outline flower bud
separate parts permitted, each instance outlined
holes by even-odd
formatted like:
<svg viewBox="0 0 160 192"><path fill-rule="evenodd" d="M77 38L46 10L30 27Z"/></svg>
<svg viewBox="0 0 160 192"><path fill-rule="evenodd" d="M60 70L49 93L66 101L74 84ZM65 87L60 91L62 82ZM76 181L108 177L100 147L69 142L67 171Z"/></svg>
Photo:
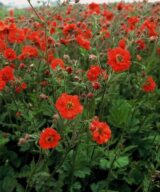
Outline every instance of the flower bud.
<svg viewBox="0 0 160 192"><path fill-rule="evenodd" d="M100 87L100 83L98 82L93 82L92 85L95 90L98 90Z"/></svg>
<svg viewBox="0 0 160 192"><path fill-rule="evenodd" d="M92 98L94 97L94 94L90 92L87 94L87 98L91 99Z"/></svg>
<svg viewBox="0 0 160 192"><path fill-rule="evenodd" d="M26 143L26 139L24 138L20 138L18 144L18 145L22 145Z"/></svg>
<svg viewBox="0 0 160 192"><path fill-rule="evenodd" d="M66 72L67 70L68 74L71 74L73 70L72 69L71 67L66 67Z"/></svg>
<svg viewBox="0 0 160 192"><path fill-rule="evenodd" d="M24 137L25 141L26 140L30 139L30 136L27 132Z"/></svg>
<svg viewBox="0 0 160 192"><path fill-rule="evenodd" d="M48 96L42 93L41 95L40 93L40 97L39 95L40 99L45 99L43 100L48 99Z"/></svg>
<svg viewBox="0 0 160 192"><path fill-rule="evenodd" d="M20 63L19 67L20 65L20 69L24 69L25 68L25 64L24 63Z"/></svg>

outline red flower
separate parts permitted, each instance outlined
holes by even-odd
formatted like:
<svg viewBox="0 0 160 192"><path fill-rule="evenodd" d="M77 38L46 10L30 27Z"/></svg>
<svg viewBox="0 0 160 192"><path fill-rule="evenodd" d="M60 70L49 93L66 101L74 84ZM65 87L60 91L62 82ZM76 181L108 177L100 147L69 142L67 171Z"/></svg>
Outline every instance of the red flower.
<svg viewBox="0 0 160 192"><path fill-rule="evenodd" d="M58 99L59 100L57 100L55 105L57 109L63 118L70 120L75 118L78 114L82 113L83 109L83 107L80 102L78 96L74 95L74 96L66 94L67 93L63 93Z"/></svg>
<svg viewBox="0 0 160 192"><path fill-rule="evenodd" d="M145 42L141 39L140 39L136 41L137 46L138 45L137 49L139 50L143 50L147 47L146 46Z"/></svg>
<svg viewBox="0 0 160 192"><path fill-rule="evenodd" d="M63 32L64 36L65 35L71 34L76 31L76 26L73 22L72 24L68 24L64 27Z"/></svg>
<svg viewBox="0 0 160 192"><path fill-rule="evenodd" d="M0 81L4 81L6 83L12 80L14 80L13 68L12 68L8 66L6 67L5 67L1 70L0 71Z"/></svg>
<svg viewBox="0 0 160 192"><path fill-rule="evenodd" d="M52 69L56 69L57 66L61 66L59 67L64 68L64 64L63 60L59 58L54 58L56 59L53 59L51 63L51 67Z"/></svg>
<svg viewBox="0 0 160 192"><path fill-rule="evenodd" d="M20 93L22 90L20 86L16 86L18 87L15 87L15 91L16 93Z"/></svg>
<svg viewBox="0 0 160 192"><path fill-rule="evenodd" d="M8 25L7 25L2 21L0 21L0 32L4 32L8 30Z"/></svg>
<svg viewBox="0 0 160 192"><path fill-rule="evenodd" d="M134 29L136 24L139 22L139 18L136 16L131 16L133 17L129 17L127 20L129 24L131 29Z"/></svg>
<svg viewBox="0 0 160 192"><path fill-rule="evenodd" d="M89 39L92 38L92 31L86 28L87 29L82 30L84 31L79 30L78 34L79 32L79 36L81 34L85 39Z"/></svg>
<svg viewBox="0 0 160 192"><path fill-rule="evenodd" d="M126 47L126 41L124 39L120 39L122 40L119 40L118 45L120 48L125 49Z"/></svg>
<svg viewBox="0 0 160 192"><path fill-rule="evenodd" d="M30 58L35 57L39 56L38 55L38 50L34 47L28 45L28 46L23 47L22 52L23 57L25 58L30 57Z"/></svg>
<svg viewBox="0 0 160 192"><path fill-rule="evenodd" d="M99 14L100 12L100 8L99 4L95 3L90 3L89 6L89 8L92 12L93 13Z"/></svg>
<svg viewBox="0 0 160 192"><path fill-rule="evenodd" d="M117 10L121 11L121 10L125 8L125 3L121 2L120 1L117 5Z"/></svg>
<svg viewBox="0 0 160 192"><path fill-rule="evenodd" d="M0 69L0 91L4 89L6 85L6 83L10 81L10 80L14 80L13 68L12 70L12 68L7 66L8 67L4 67L1 71Z"/></svg>
<svg viewBox="0 0 160 192"><path fill-rule="evenodd" d="M60 39L60 43L66 45L70 42L69 39Z"/></svg>
<svg viewBox="0 0 160 192"><path fill-rule="evenodd" d="M129 68L131 64L131 59L130 61L131 57L129 51L125 49L123 49L119 47L115 48L108 50L108 54L107 52L108 58L108 62L107 62L112 68L115 72L121 72L126 70L129 69Z"/></svg>
<svg viewBox="0 0 160 192"><path fill-rule="evenodd" d="M156 23L152 22L148 20L145 20L141 27L142 30L146 30L147 28L150 37L155 36L157 36L158 35L156 31L156 27L157 27Z"/></svg>
<svg viewBox="0 0 160 192"><path fill-rule="evenodd" d="M22 90L23 90L27 89L27 85L24 81L21 85Z"/></svg>
<svg viewBox="0 0 160 192"><path fill-rule="evenodd" d="M13 49L9 48L7 48L4 52L4 57L10 61L11 61L15 60L17 56L16 55L15 51Z"/></svg>
<svg viewBox="0 0 160 192"><path fill-rule="evenodd" d="M12 30L11 30L8 36L9 41L12 43L22 43L24 41L25 37L25 35L24 30L18 29L14 29Z"/></svg>
<svg viewBox="0 0 160 192"><path fill-rule="evenodd" d="M105 11L101 14L107 19L105 20L111 21L113 19L114 15L113 13L108 10L103 10Z"/></svg>
<svg viewBox="0 0 160 192"><path fill-rule="evenodd" d="M40 33L37 31L33 31L35 32L31 32L27 35L27 39L28 39L34 42L39 43L40 41Z"/></svg>
<svg viewBox="0 0 160 192"><path fill-rule="evenodd" d="M99 74L100 76L101 70L99 66L91 66L87 73L87 76L90 81L97 81Z"/></svg>
<svg viewBox="0 0 160 192"><path fill-rule="evenodd" d="M103 144L107 142L110 138L111 136L111 132L110 128L108 124L104 122L100 122L98 119L94 119L91 123L90 125L90 129L92 133L92 139L98 143L99 144Z"/></svg>
<svg viewBox="0 0 160 192"><path fill-rule="evenodd" d="M48 62L51 63L52 61L53 59L54 61L54 56L52 52L49 52L48 55Z"/></svg>
<svg viewBox="0 0 160 192"><path fill-rule="evenodd" d="M152 77L153 76L149 76L143 86L143 91L148 92L153 92L155 90L156 86L156 84Z"/></svg>
<svg viewBox="0 0 160 192"><path fill-rule="evenodd" d="M76 38L77 43L82 47L87 50L90 50L90 42L81 35L78 35Z"/></svg>
<svg viewBox="0 0 160 192"><path fill-rule="evenodd" d="M24 81L22 84L17 86L16 88L15 86L15 92L18 93L19 93L24 90L27 89L27 85Z"/></svg>
<svg viewBox="0 0 160 192"><path fill-rule="evenodd" d="M69 5L67 9L66 14L70 14L72 10L72 7L74 6L70 5Z"/></svg>
<svg viewBox="0 0 160 192"><path fill-rule="evenodd" d="M40 136L39 143L39 144L42 149L48 149L55 148L58 144L58 143L61 138L57 131L51 128L46 128L46 129L42 131Z"/></svg>

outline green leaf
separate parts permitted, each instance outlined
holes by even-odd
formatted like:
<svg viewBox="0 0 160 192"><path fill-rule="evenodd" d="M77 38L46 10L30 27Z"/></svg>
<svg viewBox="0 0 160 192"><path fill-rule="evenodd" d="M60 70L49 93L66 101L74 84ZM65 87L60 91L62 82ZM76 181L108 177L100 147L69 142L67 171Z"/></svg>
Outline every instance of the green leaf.
<svg viewBox="0 0 160 192"><path fill-rule="evenodd" d="M30 173L30 169L28 165L26 165L23 167L22 168L18 174L17 175L18 178L22 178L29 177Z"/></svg>
<svg viewBox="0 0 160 192"><path fill-rule="evenodd" d="M72 187L71 189L76 189L77 190L81 189L81 185L80 182L75 182Z"/></svg>
<svg viewBox="0 0 160 192"><path fill-rule="evenodd" d="M0 147L6 145L4 144L8 143L9 139L8 138L4 138L1 134L0 137Z"/></svg>
<svg viewBox="0 0 160 192"><path fill-rule="evenodd" d="M150 178L149 180L145 175L145 177L143 181L143 192L148 192L149 187L151 180L150 182Z"/></svg>
<svg viewBox="0 0 160 192"><path fill-rule="evenodd" d="M124 153L130 152L131 151L136 148L137 148L137 145L131 145L129 146L124 149Z"/></svg>
<svg viewBox="0 0 160 192"><path fill-rule="evenodd" d="M115 161L114 166L117 168L122 168L128 165L129 164L129 160L128 156L124 156L120 157Z"/></svg>
<svg viewBox="0 0 160 192"><path fill-rule="evenodd" d="M8 176L4 178L2 187L3 187L4 192L10 192L14 191L15 188L17 184L17 180L15 178L11 177L8 177Z"/></svg>
<svg viewBox="0 0 160 192"><path fill-rule="evenodd" d="M74 175L77 177L82 178L84 178L88 175L90 175L90 169L86 167L82 170L79 170L75 171Z"/></svg>
<svg viewBox="0 0 160 192"><path fill-rule="evenodd" d="M91 184L91 188L92 192L118 192L118 191L107 189L106 188L106 181L99 181L99 182Z"/></svg>
<svg viewBox="0 0 160 192"><path fill-rule="evenodd" d="M129 181L133 182L131 184L133 183L138 185L138 184L142 183L143 177L144 177L142 171L140 171L139 167L134 167L136 168L133 168L129 176L130 179L132 179L127 181L131 182Z"/></svg>
<svg viewBox="0 0 160 192"><path fill-rule="evenodd" d="M19 184L18 184L16 188L16 192L24 192L25 191L23 187Z"/></svg>
<svg viewBox="0 0 160 192"><path fill-rule="evenodd" d="M100 162L100 168L105 170L110 168L111 162L105 159L101 159Z"/></svg>
<svg viewBox="0 0 160 192"><path fill-rule="evenodd" d="M112 125L116 126L114 127L118 127L122 128L128 124L129 124L130 120L129 122L131 116L132 106L125 100L116 100L112 106L110 110L110 114L108 118Z"/></svg>

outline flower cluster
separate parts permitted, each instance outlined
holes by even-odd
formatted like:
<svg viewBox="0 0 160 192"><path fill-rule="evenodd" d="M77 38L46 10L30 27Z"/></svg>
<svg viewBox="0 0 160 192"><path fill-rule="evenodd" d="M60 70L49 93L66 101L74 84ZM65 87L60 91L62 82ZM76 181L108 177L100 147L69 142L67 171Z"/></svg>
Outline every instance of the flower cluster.
<svg viewBox="0 0 160 192"><path fill-rule="evenodd" d="M71 191L75 192L88 191L106 191L106 186L116 191L146 191L141 183L145 184L153 170L157 169L157 159L159 119L159 95L160 69L159 65L160 57L160 21L159 17L160 7L144 3L133 3L102 4L94 3L73 5L66 0L62 6L50 7L49 2L38 8L25 9L24 15L18 14L12 10L6 13L6 17L1 16L0 23L0 128L1 163L0 170L1 183L0 190L5 192L14 191ZM149 171L146 175L139 173L139 170ZM107 176L102 182L101 172ZM128 175L129 179L125 176L128 170ZM30 5L33 1L27 0ZM80 0L75 0L76 4ZM97 179L100 174L100 180Z"/></svg>

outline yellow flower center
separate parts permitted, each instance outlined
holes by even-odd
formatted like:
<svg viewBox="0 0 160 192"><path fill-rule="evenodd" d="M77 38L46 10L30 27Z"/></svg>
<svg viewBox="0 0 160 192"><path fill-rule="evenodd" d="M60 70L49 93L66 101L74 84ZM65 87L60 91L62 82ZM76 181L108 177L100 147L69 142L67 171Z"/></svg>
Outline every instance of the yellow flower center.
<svg viewBox="0 0 160 192"><path fill-rule="evenodd" d="M121 55L117 55L116 58L117 63L118 62L122 62L123 61L123 57Z"/></svg>
<svg viewBox="0 0 160 192"><path fill-rule="evenodd" d="M46 138L46 142L53 142L53 140L54 140L52 136L49 136Z"/></svg>
<svg viewBox="0 0 160 192"><path fill-rule="evenodd" d="M71 101L67 103L67 108L68 110L73 109L73 108L74 105Z"/></svg>

